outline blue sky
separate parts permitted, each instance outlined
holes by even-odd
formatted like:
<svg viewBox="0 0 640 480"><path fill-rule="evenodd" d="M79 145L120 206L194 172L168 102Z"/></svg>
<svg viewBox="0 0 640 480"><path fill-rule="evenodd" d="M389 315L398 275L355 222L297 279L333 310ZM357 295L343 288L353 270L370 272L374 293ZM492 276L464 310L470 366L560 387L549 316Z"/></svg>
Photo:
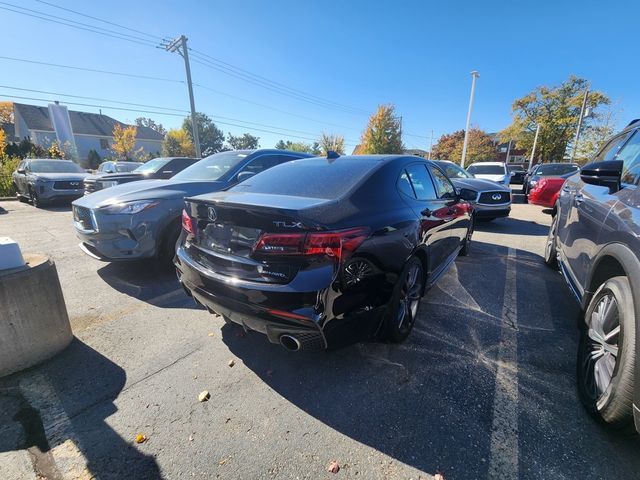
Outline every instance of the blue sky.
<svg viewBox="0 0 640 480"><path fill-rule="evenodd" d="M262 147L272 147L280 138L307 141L324 131L343 134L350 146L357 143L369 113L382 103L394 103L403 122L407 147L428 149L430 131L436 135L464 128L470 85L470 70L479 70L472 124L491 132L509 125L511 102L537 86L558 84L573 73L591 80L593 88L606 92L616 103L619 127L640 115L640 99L637 86L640 70L635 49L640 2L550 1L525 2L513 1L315 1L286 0L180 1L136 1L82 2L78 0L46 0L55 4L139 30L143 35L73 14L33 0L10 0L0 3L0 8L10 4L148 39L186 34L192 49L268 79L349 108L328 108L277 93L198 63L192 63L193 82L208 88L195 87L196 108L212 116L222 130L236 134L248 131L260 137ZM182 58L162 50L53 23L0 9L4 40L0 56L185 81ZM113 106L111 100L188 111L187 87L182 83L123 77L42 66L0 59L0 100L12 95ZM102 112L127 123L142 115L149 116L169 127L181 125L180 116L140 113L103 107ZM12 90L6 86L105 99L100 101ZM69 105L70 109L95 111L99 108ZM160 111L156 108L122 106L126 108ZM47 102L12 99L18 102L43 104Z"/></svg>

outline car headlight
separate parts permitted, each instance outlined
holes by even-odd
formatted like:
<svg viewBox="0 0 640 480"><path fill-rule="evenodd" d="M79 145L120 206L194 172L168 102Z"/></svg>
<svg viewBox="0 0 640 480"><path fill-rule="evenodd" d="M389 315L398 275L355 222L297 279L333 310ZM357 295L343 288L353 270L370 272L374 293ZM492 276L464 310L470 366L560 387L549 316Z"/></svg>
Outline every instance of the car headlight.
<svg viewBox="0 0 640 480"><path fill-rule="evenodd" d="M100 208L100 213L111 214L135 214L139 213L143 211L154 207L160 203L158 200L147 200L143 201L140 201L117 203Z"/></svg>
<svg viewBox="0 0 640 480"><path fill-rule="evenodd" d="M103 188L107 188L112 187L118 185L118 181L103 181L101 182L100 182Z"/></svg>

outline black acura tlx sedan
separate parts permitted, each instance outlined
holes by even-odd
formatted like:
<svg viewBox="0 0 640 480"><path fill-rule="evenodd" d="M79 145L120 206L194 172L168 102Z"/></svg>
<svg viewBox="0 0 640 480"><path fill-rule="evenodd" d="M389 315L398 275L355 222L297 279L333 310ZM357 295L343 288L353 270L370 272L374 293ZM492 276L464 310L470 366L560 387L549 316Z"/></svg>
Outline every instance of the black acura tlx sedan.
<svg viewBox="0 0 640 480"><path fill-rule="evenodd" d="M473 207L461 197L444 173L434 163L410 156L338 156L331 151L327 157L295 160L263 172L225 191L187 198L183 215L183 229L174 260L179 278L187 293L213 313L220 314L226 320L266 334L269 340L291 350L329 348L373 337L400 342L412 331L422 295L448 268L458 255L468 253L473 229Z"/></svg>

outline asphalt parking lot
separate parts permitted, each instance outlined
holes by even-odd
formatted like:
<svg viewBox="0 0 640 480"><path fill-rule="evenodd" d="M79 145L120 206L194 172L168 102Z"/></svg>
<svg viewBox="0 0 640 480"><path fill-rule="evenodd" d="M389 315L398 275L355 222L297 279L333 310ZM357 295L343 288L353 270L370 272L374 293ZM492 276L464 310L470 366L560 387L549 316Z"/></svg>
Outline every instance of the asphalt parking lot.
<svg viewBox="0 0 640 480"><path fill-rule="evenodd" d="M109 264L89 258L78 249L68 207L41 210L16 202L0 202L7 213L0 216L0 234L16 239L24 251L51 254L57 265L76 340L68 349L48 363L0 381L0 478L172 478L306 478L419 479L442 473L446 479L508 478L582 479L637 478L640 471L639 439L611 434L586 414L575 395L576 305L560 275L544 267L541 257L550 219L538 206L514 204L512 217L478 225L470 257L459 258L454 267L424 298L420 317L410 338L402 344L365 343L331 352L289 352L254 333L247 334L200 309L182 293L173 274L156 270L151 263ZM205 389L212 393L209 402L198 403L198 394ZM342 467L336 475L326 472L332 460ZM139 432L149 439L140 445L133 441Z"/></svg>

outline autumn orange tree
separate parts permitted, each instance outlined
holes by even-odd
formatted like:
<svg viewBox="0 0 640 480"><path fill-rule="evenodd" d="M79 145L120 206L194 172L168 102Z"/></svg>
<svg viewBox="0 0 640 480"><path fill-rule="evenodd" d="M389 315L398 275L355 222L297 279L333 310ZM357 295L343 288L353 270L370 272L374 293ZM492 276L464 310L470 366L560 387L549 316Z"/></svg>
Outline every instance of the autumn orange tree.
<svg viewBox="0 0 640 480"><path fill-rule="evenodd" d="M380 105L377 110L370 118L367 126L361 137L361 143L358 149L358 154L387 154L402 153L404 149L402 138L401 120L395 113L395 107L392 105Z"/></svg>
<svg viewBox="0 0 640 480"><path fill-rule="evenodd" d="M184 156L191 157L195 156L195 148L190 135L183 129L170 129L167 133L163 142L162 151L163 155L170 157L171 156Z"/></svg>
<svg viewBox="0 0 640 480"><path fill-rule="evenodd" d="M116 123L113 130L113 134L114 140L111 146L111 149L116 156L116 160L132 160L140 154L142 150L142 148L135 150L137 128L134 126L128 126L124 127L120 124Z"/></svg>
<svg viewBox="0 0 640 480"><path fill-rule="evenodd" d="M13 112L13 102L5 101L0 102L0 123L14 123Z"/></svg>
<svg viewBox="0 0 640 480"><path fill-rule="evenodd" d="M474 162L495 160L496 156L496 147L491 136L482 130L477 128L471 128L469 131L469 138L467 150L466 161L467 165ZM464 130L459 130L449 134L442 135L432 150L432 158L442 160L449 160L458 164L461 159L465 133Z"/></svg>

